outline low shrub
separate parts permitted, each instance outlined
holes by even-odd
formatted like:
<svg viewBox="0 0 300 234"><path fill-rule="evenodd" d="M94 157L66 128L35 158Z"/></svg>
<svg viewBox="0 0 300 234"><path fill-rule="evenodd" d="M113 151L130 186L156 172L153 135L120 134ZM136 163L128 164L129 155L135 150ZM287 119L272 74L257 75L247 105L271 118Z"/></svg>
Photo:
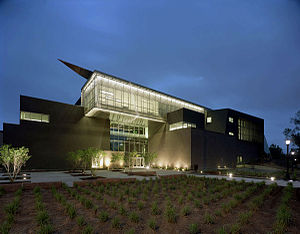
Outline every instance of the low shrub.
<svg viewBox="0 0 300 234"><path fill-rule="evenodd" d="M203 206L199 200L195 199L194 202L194 206L197 208L203 208Z"/></svg>
<svg viewBox="0 0 300 234"><path fill-rule="evenodd" d="M87 225L84 229L82 233L85 234L90 234L94 233L93 227L91 225Z"/></svg>
<svg viewBox="0 0 300 234"><path fill-rule="evenodd" d="M48 234L53 233L54 229L52 225L53 224L47 223L49 224L45 224L41 225L39 230L38 231L39 234Z"/></svg>
<svg viewBox="0 0 300 234"><path fill-rule="evenodd" d="M191 210L189 206L185 206L182 210L182 214L183 216L187 216L191 214Z"/></svg>
<svg viewBox="0 0 300 234"><path fill-rule="evenodd" d="M144 203L140 201L137 203L137 205L139 210L142 210L144 207Z"/></svg>
<svg viewBox="0 0 300 234"><path fill-rule="evenodd" d="M153 230L155 231L158 227L157 226L156 220L154 219L150 219L148 222L148 226Z"/></svg>
<svg viewBox="0 0 300 234"><path fill-rule="evenodd" d="M219 209L215 211L215 215L218 216L222 216L222 213Z"/></svg>
<svg viewBox="0 0 300 234"><path fill-rule="evenodd" d="M48 213L44 210L40 210L42 211L38 211L36 218L36 219L40 226L43 225L48 224L49 222L49 217Z"/></svg>
<svg viewBox="0 0 300 234"><path fill-rule="evenodd" d="M99 218L102 222L106 222L107 221L109 217L107 212L105 211L101 211L99 214L98 218L99 216Z"/></svg>
<svg viewBox="0 0 300 234"><path fill-rule="evenodd" d="M177 219L177 217L176 213L175 208L171 206L167 206L165 211L165 215L167 219L168 222L171 223L176 223Z"/></svg>
<svg viewBox="0 0 300 234"><path fill-rule="evenodd" d="M213 215L206 213L205 212L204 219L204 223L209 224L214 224L215 222L215 217Z"/></svg>
<svg viewBox="0 0 300 234"><path fill-rule="evenodd" d="M117 229L121 228L121 226L120 219L118 217L114 217L112 220L112 227Z"/></svg>
<svg viewBox="0 0 300 234"><path fill-rule="evenodd" d="M153 202L151 207L151 211L152 215L159 215L161 212L159 208L158 209L158 205L157 202Z"/></svg>
<svg viewBox="0 0 300 234"><path fill-rule="evenodd" d="M71 219L75 218L76 214L76 210L74 206L70 204L67 204L66 209L66 211L68 215Z"/></svg>
<svg viewBox="0 0 300 234"><path fill-rule="evenodd" d="M87 224L86 223L86 222L83 216L78 216L76 220L77 224L81 227Z"/></svg>
<svg viewBox="0 0 300 234"><path fill-rule="evenodd" d="M217 234L227 234L228 232L225 227L226 226L224 226L220 227L217 231Z"/></svg>
<svg viewBox="0 0 300 234"><path fill-rule="evenodd" d="M241 213L238 218L238 222L242 225L246 225L245 224L249 223L249 220L253 213L252 211L247 211L242 213Z"/></svg>
<svg viewBox="0 0 300 234"><path fill-rule="evenodd" d="M126 216L127 214L127 212L125 208L123 207L125 206L121 206L119 209L119 211L122 216Z"/></svg>
<svg viewBox="0 0 300 234"><path fill-rule="evenodd" d="M133 211L133 213L132 211L129 215L129 218L131 222L138 223L140 219L140 218L137 213Z"/></svg>
<svg viewBox="0 0 300 234"><path fill-rule="evenodd" d="M115 201L111 201L110 203L110 207L115 210L117 209L117 203Z"/></svg>
<svg viewBox="0 0 300 234"><path fill-rule="evenodd" d="M40 193L40 187L39 186L35 186L33 190L34 193L37 194L35 193Z"/></svg>
<svg viewBox="0 0 300 234"><path fill-rule="evenodd" d="M190 224L189 229L189 233L191 234L195 234L200 233L200 230L198 224L194 223L192 224Z"/></svg>
<svg viewBox="0 0 300 234"><path fill-rule="evenodd" d="M230 233L235 234L240 233L241 228L241 224L240 223L236 223L232 225L230 231Z"/></svg>

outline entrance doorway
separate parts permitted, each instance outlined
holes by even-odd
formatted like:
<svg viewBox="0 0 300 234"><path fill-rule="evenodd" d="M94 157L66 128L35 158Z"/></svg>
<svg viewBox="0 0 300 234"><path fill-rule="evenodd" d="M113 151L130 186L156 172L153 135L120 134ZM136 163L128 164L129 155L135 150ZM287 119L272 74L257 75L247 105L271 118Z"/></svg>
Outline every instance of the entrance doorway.
<svg viewBox="0 0 300 234"><path fill-rule="evenodd" d="M134 157L130 158L130 167L135 168L143 168L145 167L144 162L144 157Z"/></svg>

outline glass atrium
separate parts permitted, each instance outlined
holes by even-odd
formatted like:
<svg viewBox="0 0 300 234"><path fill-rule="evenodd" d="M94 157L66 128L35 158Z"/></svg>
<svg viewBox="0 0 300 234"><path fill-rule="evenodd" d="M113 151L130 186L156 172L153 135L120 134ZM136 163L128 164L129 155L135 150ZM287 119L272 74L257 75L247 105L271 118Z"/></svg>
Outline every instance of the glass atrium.
<svg viewBox="0 0 300 234"><path fill-rule="evenodd" d="M185 108L199 112L204 113L204 108L186 101L143 87L124 80L95 71L91 77L82 89L81 96L82 105L85 107L85 115L92 116L99 111L108 112L110 116L110 149L113 151L134 152L144 153L148 151L148 120L165 122L168 113L183 108Z"/></svg>
<svg viewBox="0 0 300 234"><path fill-rule="evenodd" d="M148 118L148 119L164 121L168 112L171 112L181 108L185 108L199 112L204 113L204 108L200 106L182 100L132 83L130 82L106 75L102 73L95 71L93 75L85 85L82 90L82 103L85 108L85 113L89 116L91 116L94 108L99 110L123 114L128 114L133 116L137 116L141 118Z"/></svg>

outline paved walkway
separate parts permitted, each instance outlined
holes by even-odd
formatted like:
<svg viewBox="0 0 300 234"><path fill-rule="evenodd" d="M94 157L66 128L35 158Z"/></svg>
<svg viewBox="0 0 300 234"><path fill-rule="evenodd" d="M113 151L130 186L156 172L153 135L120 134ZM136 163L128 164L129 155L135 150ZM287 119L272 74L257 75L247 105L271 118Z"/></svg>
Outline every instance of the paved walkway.
<svg viewBox="0 0 300 234"><path fill-rule="evenodd" d="M244 180L247 182L253 182L258 183L263 181L267 184L277 183L279 187L280 186L288 186L286 185L290 182L289 181L281 180L276 180L272 181L269 179L260 179L250 178L238 177L234 177L234 176L230 178L229 176L213 175L207 175L193 174L189 174L190 176L195 175L193 176L199 177L216 178L221 179L225 178L227 180L234 180L239 181ZM293 185L293 187L298 188L300 188L300 182L298 181L290 181Z"/></svg>
<svg viewBox="0 0 300 234"><path fill-rule="evenodd" d="M73 176L70 174L63 171L56 171L52 172L30 172L31 180L31 182L52 182L61 181L65 183L69 186L73 186L73 182L76 181L81 181L80 177L81 178L85 178L83 177L77 176ZM146 176L148 177L132 175L130 177L126 174L119 171L100 170L96 170L96 176L99 176L107 178L136 178L137 180L141 180L145 179L148 180L151 179L149 178L156 179L158 175L167 175L180 174L184 174L184 172L173 171L169 170L162 170L156 169L158 170L154 170L157 172L157 176ZM136 169L133 171L145 171L145 169ZM87 171L88 174L91 171ZM150 170L153 171L153 169Z"/></svg>
<svg viewBox="0 0 300 234"><path fill-rule="evenodd" d="M224 178L227 180L235 180L239 181L244 180L247 182L252 182L258 183L264 180L268 184L276 183L280 186L287 186L288 181L282 180L276 180L272 181L269 179L256 179L252 178L234 177L230 178L229 176L213 175L192 174L187 172L181 172L169 170L157 169L150 169L156 171L157 176L150 176L145 177L141 176L134 176L136 175L129 176L126 174L121 172L104 170L97 170L96 173L97 176L101 176L107 178L135 178L138 180L142 180L144 179L149 180L150 178L155 179L159 176L162 175L186 174L190 176L213 178L223 179ZM81 177L73 176L70 174L63 171L55 171L51 172L30 172L31 182L35 183L40 182L54 182L61 181L65 183L69 186L73 186L73 181L81 181ZM293 181L293 187L300 188L300 181ZM141 169L139 170L145 171L145 169ZM137 168L135 171L139 171Z"/></svg>

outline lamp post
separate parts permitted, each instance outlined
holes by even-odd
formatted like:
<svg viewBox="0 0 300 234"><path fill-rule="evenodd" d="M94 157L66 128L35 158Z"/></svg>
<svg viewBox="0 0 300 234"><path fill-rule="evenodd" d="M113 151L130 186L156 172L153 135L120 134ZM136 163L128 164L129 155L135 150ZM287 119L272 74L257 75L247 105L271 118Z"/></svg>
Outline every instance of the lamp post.
<svg viewBox="0 0 300 234"><path fill-rule="evenodd" d="M294 172L294 158L295 152L293 151L291 151L292 159L292 172Z"/></svg>
<svg viewBox="0 0 300 234"><path fill-rule="evenodd" d="M287 166L286 173L286 179L289 180L290 180L289 171L289 148L290 140L287 139L285 142L287 146L287 150L286 161L286 168Z"/></svg>

